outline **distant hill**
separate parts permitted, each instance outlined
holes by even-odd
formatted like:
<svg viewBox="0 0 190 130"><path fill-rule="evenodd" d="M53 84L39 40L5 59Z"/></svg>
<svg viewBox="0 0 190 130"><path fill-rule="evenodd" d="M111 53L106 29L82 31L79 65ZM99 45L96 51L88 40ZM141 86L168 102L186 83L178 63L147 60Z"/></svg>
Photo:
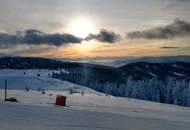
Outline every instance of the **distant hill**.
<svg viewBox="0 0 190 130"><path fill-rule="evenodd" d="M82 75L88 80L99 80L103 82L110 81L121 81L125 80L130 77L135 80L152 79L150 78L165 79L171 77L177 79L185 79L189 80L190 78L190 63L186 62L182 62L162 63L156 63L142 62L130 63L120 67L114 67L99 65L83 63L71 62L64 62L56 60L43 58L21 57L0 57L0 69L48 69L52 70L65 69L71 73L69 74L75 73L72 71L76 70Z"/></svg>
<svg viewBox="0 0 190 130"><path fill-rule="evenodd" d="M110 66L119 67L127 64L140 62L157 63L166 63L183 62L190 63L190 56L186 56L180 55L182 56L168 56L152 57L147 57L149 56L143 57L115 57L107 58L109 57L97 58L89 60L90 63L106 65L106 66Z"/></svg>
<svg viewBox="0 0 190 130"><path fill-rule="evenodd" d="M181 62L167 63L151 63L143 62L139 62L137 63L131 63L124 66L118 68L119 71L123 78L130 77L131 77L134 79L140 80L143 79L149 79L154 78L162 80L164 79L171 78L183 80L185 79L189 80L190 78L190 63Z"/></svg>
<svg viewBox="0 0 190 130"><path fill-rule="evenodd" d="M93 68L94 67L99 68L112 69L112 67L109 67L101 65L96 65L84 63L72 62L65 62L57 60L45 58L31 57L0 57L0 69L55 69L68 68L85 67L89 67Z"/></svg>

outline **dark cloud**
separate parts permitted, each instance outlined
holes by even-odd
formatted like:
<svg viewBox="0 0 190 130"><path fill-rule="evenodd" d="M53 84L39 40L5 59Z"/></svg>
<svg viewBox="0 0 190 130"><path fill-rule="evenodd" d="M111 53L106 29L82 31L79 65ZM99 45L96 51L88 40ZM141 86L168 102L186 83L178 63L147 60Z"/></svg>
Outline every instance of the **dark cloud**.
<svg viewBox="0 0 190 130"><path fill-rule="evenodd" d="M143 38L146 39L167 39L177 37L181 37L185 36L190 35L190 23L187 22L179 19L175 19L173 23L165 26L163 27L158 27L143 31L141 31L129 32L127 35L128 38L135 39Z"/></svg>
<svg viewBox="0 0 190 130"><path fill-rule="evenodd" d="M181 47L169 46L163 46L159 48L164 49L177 49Z"/></svg>
<svg viewBox="0 0 190 130"><path fill-rule="evenodd" d="M0 33L0 46L5 46L3 45L9 46L19 44L25 44L40 45L45 44L57 46L60 46L64 44L73 43L81 43L82 39L74 36L70 34L60 34L58 33L54 34L50 34L44 33L38 30L27 30L23 32L18 31L16 34Z"/></svg>
<svg viewBox="0 0 190 130"><path fill-rule="evenodd" d="M41 31L33 29L31 29L23 32L19 31L16 32L16 34L2 33L0 33L0 46L1 48L8 47L6 48L12 47L16 45L48 45L59 46L70 43L80 43L84 40L90 40L95 39L99 41L104 42L113 43L120 40L120 35L117 34L111 31L104 30L106 29L101 30L99 34L90 34L86 39L82 39L70 34L58 34L60 33L51 34L45 33Z"/></svg>
<svg viewBox="0 0 190 130"><path fill-rule="evenodd" d="M93 40L93 39L97 40L101 42L114 43L118 41L120 41L121 37L120 35L115 33L116 32L105 30L107 29L103 29L98 33L100 34L90 34L85 40L89 41L87 40Z"/></svg>

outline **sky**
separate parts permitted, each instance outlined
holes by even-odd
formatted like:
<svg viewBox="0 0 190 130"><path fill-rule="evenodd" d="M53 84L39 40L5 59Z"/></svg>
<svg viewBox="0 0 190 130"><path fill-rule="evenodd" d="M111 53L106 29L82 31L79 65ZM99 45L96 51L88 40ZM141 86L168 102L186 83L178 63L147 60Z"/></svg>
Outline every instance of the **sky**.
<svg viewBox="0 0 190 130"><path fill-rule="evenodd" d="M37 57L62 58L71 59L83 58L112 57L123 57L160 56L190 55L190 0L111 0L0 0L0 55L32 56Z"/></svg>

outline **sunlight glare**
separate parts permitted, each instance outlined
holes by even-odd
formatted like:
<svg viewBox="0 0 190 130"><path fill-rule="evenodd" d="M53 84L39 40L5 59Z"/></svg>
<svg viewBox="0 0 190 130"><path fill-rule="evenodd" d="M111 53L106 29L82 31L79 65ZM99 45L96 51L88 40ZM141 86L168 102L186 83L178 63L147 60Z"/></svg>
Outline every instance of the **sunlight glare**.
<svg viewBox="0 0 190 130"><path fill-rule="evenodd" d="M91 21L88 19L84 17L81 17L77 18L72 21L68 27L68 32L70 32L72 34L81 38L85 38L86 37L91 33L95 32L95 28Z"/></svg>

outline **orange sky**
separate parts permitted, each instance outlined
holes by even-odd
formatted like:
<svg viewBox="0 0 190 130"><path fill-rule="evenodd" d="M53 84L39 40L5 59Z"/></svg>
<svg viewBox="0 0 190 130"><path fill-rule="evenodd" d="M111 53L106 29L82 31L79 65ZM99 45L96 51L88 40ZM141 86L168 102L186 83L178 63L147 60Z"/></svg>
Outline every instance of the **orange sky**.
<svg viewBox="0 0 190 130"><path fill-rule="evenodd" d="M35 53L32 51L26 51L20 52L20 55L34 56L49 57L67 58L71 59L89 57L117 57L134 56L138 56L136 57L143 56L159 56L180 55L190 55L190 51L189 50L190 46L188 44L190 40L190 37L184 37L182 38L178 38L167 40L127 40L117 43L111 43L113 44L107 43L101 43L94 40L89 42L84 42L81 44L71 44L56 48L45 51L35 51ZM161 48L164 47L170 47L168 46L173 46L177 48Z"/></svg>

